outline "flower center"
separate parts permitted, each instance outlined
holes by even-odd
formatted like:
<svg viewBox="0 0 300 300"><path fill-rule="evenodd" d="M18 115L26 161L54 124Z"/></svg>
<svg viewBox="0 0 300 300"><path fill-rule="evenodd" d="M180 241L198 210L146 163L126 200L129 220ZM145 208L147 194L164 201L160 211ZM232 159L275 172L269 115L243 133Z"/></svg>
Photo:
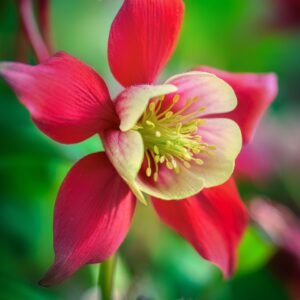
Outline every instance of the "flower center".
<svg viewBox="0 0 300 300"><path fill-rule="evenodd" d="M164 111L160 111L164 100L164 96L153 99L149 104L142 117L136 125L134 129L140 132L144 143L145 154L147 161L146 175L149 177L153 176L154 181L157 182L158 180L159 165L165 164L168 169L173 170L177 175L180 171L180 167L191 168L191 164L203 165L204 161L198 157L198 154L205 153L212 155L216 147L203 142L201 137L198 133L199 127L205 123L205 120L196 116L200 113L204 111L206 107L201 107L190 113L186 113L192 104L198 102L200 98L196 97L187 100L185 106L175 112L171 111L180 98L180 95L175 95L172 100L171 104Z"/></svg>

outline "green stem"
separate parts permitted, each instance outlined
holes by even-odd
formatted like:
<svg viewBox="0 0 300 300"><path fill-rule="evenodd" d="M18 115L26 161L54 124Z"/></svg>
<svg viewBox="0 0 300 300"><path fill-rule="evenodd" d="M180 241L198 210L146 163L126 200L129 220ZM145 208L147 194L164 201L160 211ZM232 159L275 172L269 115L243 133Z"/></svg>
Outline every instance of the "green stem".
<svg viewBox="0 0 300 300"><path fill-rule="evenodd" d="M112 295L113 285L114 275L116 263L116 256L111 256L111 257L100 265L99 280L100 292L101 296L101 300L112 300Z"/></svg>

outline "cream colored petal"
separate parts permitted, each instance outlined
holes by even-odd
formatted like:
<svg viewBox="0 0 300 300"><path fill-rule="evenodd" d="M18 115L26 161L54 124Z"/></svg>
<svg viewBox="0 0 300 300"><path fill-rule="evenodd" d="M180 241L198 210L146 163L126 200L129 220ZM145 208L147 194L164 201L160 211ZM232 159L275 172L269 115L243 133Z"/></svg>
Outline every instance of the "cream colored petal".
<svg viewBox="0 0 300 300"><path fill-rule="evenodd" d="M201 191L204 187L204 182L202 178L196 173L193 170L185 168L179 161L178 163L181 170L177 175L173 170L169 170L165 165L160 165L158 177L158 181L156 183L152 177L146 177L144 168L140 171L136 180L139 189L148 194L157 198L165 200L181 200L196 194Z"/></svg>
<svg viewBox="0 0 300 300"><path fill-rule="evenodd" d="M205 187L207 188L219 185L225 182L232 175L235 164L235 159L241 150L242 144L242 138L240 129L234 121L227 119L207 119L204 125L200 126L198 133L203 138L203 142L209 145L216 146L216 150L211 151L212 155L202 154L197 156L204 161L204 164L200 166L195 164L193 167L198 174L203 178Z"/></svg>
<svg viewBox="0 0 300 300"><path fill-rule="evenodd" d="M119 174L127 183L133 192L136 196L142 203L146 204L146 201L143 195L135 183L135 179L143 161L144 155L144 147L142 138L140 134L136 131L131 131L123 132L119 130L109 130L102 135L103 142L106 153L111 162L116 169Z"/></svg>
<svg viewBox="0 0 300 300"><path fill-rule="evenodd" d="M116 111L120 119L120 131L126 131L132 129L132 128L140 118L147 107L149 100L155 97L162 96L176 91L177 89L174 85L168 84L162 85L145 85L133 86L124 90L124 91L120 93L115 102Z"/></svg>
<svg viewBox="0 0 300 300"><path fill-rule="evenodd" d="M176 94L180 95L180 99L172 110L175 112L184 107L189 99L199 99L195 102L184 112L186 114L200 110L197 115L200 116L222 113L232 111L237 105L237 99L234 91L230 85L225 82L225 81L210 73L193 71L177 75L167 80L165 84L172 84L178 88ZM166 95L162 108L168 107L173 101L174 94L168 96ZM205 111L201 109L205 107Z"/></svg>

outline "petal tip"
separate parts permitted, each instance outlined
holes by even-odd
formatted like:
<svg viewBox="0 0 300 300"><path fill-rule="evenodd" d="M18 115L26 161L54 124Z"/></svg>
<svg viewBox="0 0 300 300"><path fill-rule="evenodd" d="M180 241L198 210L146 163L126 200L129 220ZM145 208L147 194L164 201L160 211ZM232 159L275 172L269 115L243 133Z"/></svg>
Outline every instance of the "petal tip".
<svg viewBox="0 0 300 300"><path fill-rule="evenodd" d="M268 73L264 75L265 77L265 83L269 92L269 96L270 95L268 99L270 104L271 103L272 103L276 97L278 93L278 78L277 74L272 72L273 73Z"/></svg>
<svg viewBox="0 0 300 300"><path fill-rule="evenodd" d="M62 276L63 272L59 272L58 269L58 267L55 263L44 275L38 282L38 284L42 287L46 287L44 288L50 287L57 284L61 283L67 276Z"/></svg>
<svg viewBox="0 0 300 300"><path fill-rule="evenodd" d="M47 278L43 278L38 281L38 285L42 287L47 288L51 286L51 283L50 285L47 279Z"/></svg>
<svg viewBox="0 0 300 300"><path fill-rule="evenodd" d="M50 287L56 285L58 285L62 283L72 275L80 268L85 264L84 262L78 263L74 260L73 259L69 259L65 260L61 259L57 260L57 258L52 265L44 275L38 282L39 285L43 287Z"/></svg>

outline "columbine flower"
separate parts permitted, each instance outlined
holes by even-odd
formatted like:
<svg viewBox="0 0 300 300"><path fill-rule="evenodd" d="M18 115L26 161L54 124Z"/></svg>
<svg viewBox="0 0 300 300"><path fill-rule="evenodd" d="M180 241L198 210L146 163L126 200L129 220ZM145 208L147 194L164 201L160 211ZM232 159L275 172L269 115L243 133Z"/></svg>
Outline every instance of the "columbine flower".
<svg viewBox="0 0 300 300"><path fill-rule="evenodd" d="M220 267L226 277L234 270L236 248L246 225L247 215L231 176L234 166L234 161L240 150L242 141L239 127L225 114L235 108L237 101L234 91L226 82L209 72L193 71L173 77L161 85L154 85L155 79L173 52L181 25L185 6L181 0L164 1L160 0L125 0L111 27L108 50L110 67L115 77L125 88L113 102L103 80L96 72L68 54L58 53L40 65L32 66L15 63L1 63L0 73L13 88L21 102L27 107L35 124L47 135L56 141L67 144L80 142L95 134L100 134L106 152L90 154L77 162L66 177L58 194L54 217L54 234L55 262L41 283L47 285L58 283L68 277L84 264L102 262L116 251L126 235L135 209L136 198L145 203L144 193L150 195L154 208L163 221L189 241L202 256ZM236 78L235 87L240 94L238 108L244 117L241 126L244 135L253 129L257 118L265 109L267 105L257 105L256 101L248 101L252 92L258 97L257 101L264 102L265 85L276 87L274 75L253 75L257 81L239 83L240 74L227 74L229 79ZM271 80L259 82L265 76ZM175 199L180 201L162 201ZM245 123L252 123L246 128Z"/></svg>

